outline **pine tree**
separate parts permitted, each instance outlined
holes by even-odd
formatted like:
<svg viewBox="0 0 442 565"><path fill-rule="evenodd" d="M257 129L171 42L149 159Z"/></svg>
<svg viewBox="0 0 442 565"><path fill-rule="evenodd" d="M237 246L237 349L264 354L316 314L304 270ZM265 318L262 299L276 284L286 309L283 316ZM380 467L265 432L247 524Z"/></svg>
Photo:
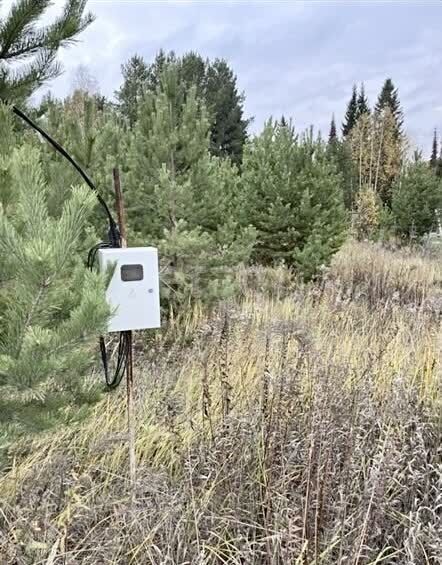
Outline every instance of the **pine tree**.
<svg viewBox="0 0 442 565"><path fill-rule="evenodd" d="M362 83L360 92L357 99L357 118L358 120L361 116L366 114L370 114L370 110L367 97L366 98L364 84Z"/></svg>
<svg viewBox="0 0 442 565"><path fill-rule="evenodd" d="M347 137L356 123L358 115L357 94L356 86L354 84L351 98L348 104L344 120L342 127L342 132L344 137Z"/></svg>
<svg viewBox="0 0 442 565"><path fill-rule="evenodd" d="M345 207L349 210L353 209L354 195L358 188L355 178L354 164L352 160L350 147L347 140L342 141L337 140L331 143L329 141L327 148L327 153L328 157L333 163L342 179L343 190Z"/></svg>
<svg viewBox="0 0 442 565"><path fill-rule="evenodd" d="M257 231L257 242L253 257L256 261L266 264L273 264L282 261L293 267L307 279L312 277L322 264L326 264L345 238L346 218L343 202L342 179L328 156L326 146L312 138L310 133L299 139L292 126L284 128L270 121L266 125L263 132L246 146L243 164L243 201L241 207L244 225L253 225Z"/></svg>
<svg viewBox="0 0 442 565"><path fill-rule="evenodd" d="M160 84L160 77L167 65L176 63L176 57L173 51L166 54L163 50L160 50L151 64L148 64L141 56L137 55L132 56L127 62L121 66L123 82L119 89L114 93L117 100L117 106L121 115L128 120L130 128L137 122L139 107L143 96L147 93L155 93Z"/></svg>
<svg viewBox="0 0 442 565"><path fill-rule="evenodd" d="M434 131L431 156L429 162L430 166L434 169L437 169L438 165L438 161L439 157L438 152L438 145L437 130L435 129Z"/></svg>
<svg viewBox="0 0 442 565"><path fill-rule="evenodd" d="M168 65L163 72L160 85L155 94L150 93L143 100L129 151L129 172L126 179L128 220L135 240L155 242L160 246L163 263L166 269L166 297L171 305L192 299L210 299L227 291L232 281L232 272L228 270L236 263L248 258L254 240L252 230L242 230L235 223L236 205L234 201L239 181L236 169L229 162L209 155L209 122L204 105L197 98L195 85L183 95L178 65Z"/></svg>
<svg viewBox="0 0 442 565"><path fill-rule="evenodd" d="M409 238L413 232L420 237L436 228L437 222L436 210L442 209L442 182L427 165L424 161L419 161L408 166L401 178L396 184L393 191L392 211L397 231L402 237Z"/></svg>
<svg viewBox="0 0 442 565"><path fill-rule="evenodd" d="M59 215L51 215L48 208L48 197L51 191L59 189L45 183L38 149L26 145L2 155L2 169L7 170L12 196L7 203L3 200L4 192L0 194L0 434L7 432L8 438L24 432L31 433L80 416L86 407L100 396L97 386L84 378L94 359L95 337L104 330L109 314L105 298L103 277L86 269L83 258L88 241L88 220L95 204L95 196L89 189L73 188Z"/></svg>
<svg viewBox="0 0 442 565"><path fill-rule="evenodd" d="M128 74L128 67L130 63L123 67L124 81L123 85L116 95L120 102L120 107L123 114L131 116L131 126L135 123L138 110L139 89L135 85L142 84L141 91L155 93L160 84L163 72L170 66L174 67L178 73L177 96L181 96L181 103L178 108L184 103L184 97L191 86L195 86L197 98L203 100L207 110L210 127L210 150L213 155L230 158L237 165L241 163L243 145L247 137L247 129L249 122L243 115L244 96L238 92L235 75L228 65L224 60L217 59L213 62L203 60L201 56L194 52L187 53L182 58L177 58L174 52L167 53L160 51L151 65L143 64L140 80L132 79ZM138 93L129 97L129 92Z"/></svg>
<svg viewBox="0 0 442 565"><path fill-rule="evenodd" d="M130 126L133 126L137 120L138 108L140 101L144 93L147 89L149 74L149 69L143 58L135 54L128 62L122 65L123 84L121 85L120 89L115 92L115 96L118 102L118 107L120 112L128 121Z"/></svg>
<svg viewBox="0 0 442 565"><path fill-rule="evenodd" d="M155 93L157 88L161 86L161 78L164 72L169 65L180 68L180 61L177 57L174 51L170 51L167 53L161 48L155 57L154 61L148 67L148 72L147 91Z"/></svg>
<svg viewBox="0 0 442 565"><path fill-rule="evenodd" d="M127 170L127 150L130 132L124 126L124 121L111 105L106 104L102 106L96 96L78 91L62 101L49 98L45 103L44 113L37 120L54 138L61 141L63 145L94 181L99 191L108 202L113 202L114 197L112 169L118 166L123 176ZM51 191L48 197L49 210L55 214L59 212L70 192L70 186L78 183L78 173L71 167L67 167L64 159L47 144L41 145L37 136L31 136L30 141L40 148L45 179L49 185L59 187L57 191ZM102 208L97 201L92 220L100 237L104 239L108 236L103 230L107 224Z"/></svg>
<svg viewBox="0 0 442 565"><path fill-rule="evenodd" d="M400 104L398 92L390 78L387 78L384 83L375 106L375 113L379 115L386 109L390 111L394 119L396 134L395 132L396 137L402 136L403 122L403 112Z"/></svg>
<svg viewBox="0 0 442 565"><path fill-rule="evenodd" d="M334 114L333 114L330 125L329 137L328 141L330 145L335 144L338 140Z"/></svg>
<svg viewBox="0 0 442 565"><path fill-rule="evenodd" d="M186 91L192 86L196 86L196 94L199 99L205 100L206 104L208 103L205 97L207 86L207 71L209 64L209 60L205 61L198 53L192 51L183 55L179 62L179 75L185 86Z"/></svg>
<svg viewBox="0 0 442 565"><path fill-rule="evenodd" d="M41 26L41 19L52 2L48 0L31 1L27 0L16 0L6 17L0 23L0 100L21 101L27 98L46 81L55 77L61 73L61 68L56 59L57 51L73 42L76 38L93 20L92 16L85 13L86 0L67 0L62 13L57 19L50 24ZM25 65L18 65L25 62Z"/></svg>

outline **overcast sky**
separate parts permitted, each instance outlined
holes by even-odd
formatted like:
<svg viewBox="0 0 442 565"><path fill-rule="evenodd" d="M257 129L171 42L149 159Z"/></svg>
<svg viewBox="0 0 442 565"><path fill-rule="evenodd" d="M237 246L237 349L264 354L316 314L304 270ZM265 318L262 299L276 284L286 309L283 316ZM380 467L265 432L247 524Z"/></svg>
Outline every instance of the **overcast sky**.
<svg viewBox="0 0 442 565"><path fill-rule="evenodd" d="M76 66L84 63L98 80L102 93L111 96L121 81L120 65L136 52L151 61L159 49L173 50L180 54L193 49L208 58L221 57L227 59L237 75L239 87L246 94L245 113L255 118L252 130L257 132L269 116L291 116L299 130L313 124L327 135L332 112L341 123L353 83L364 82L369 101L373 103L385 78L390 76L398 88L406 116L406 128L413 142L428 151L435 126L442 133L442 3L438 1L328 1L213 1L89 0L88 7L96 16L96 20L82 36L78 44L60 54L66 73L51 86L57 95L64 95L69 91ZM54 10L64 3L56 0ZM3 10L12 2L3 2Z"/></svg>

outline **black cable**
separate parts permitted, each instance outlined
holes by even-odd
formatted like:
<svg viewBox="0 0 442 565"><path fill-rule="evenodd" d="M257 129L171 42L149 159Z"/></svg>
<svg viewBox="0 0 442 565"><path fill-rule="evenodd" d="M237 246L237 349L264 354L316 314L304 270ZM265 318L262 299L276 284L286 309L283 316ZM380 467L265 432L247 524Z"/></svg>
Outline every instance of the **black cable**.
<svg viewBox="0 0 442 565"><path fill-rule="evenodd" d="M117 223L115 221L105 201L100 194L98 190L90 178L86 173L68 153L65 149L46 132L13 104L12 111L32 128L35 130L65 158L77 171L86 183L96 195L98 200L104 209L108 218L109 224L109 231L111 246L114 247L120 247L120 235Z"/></svg>
<svg viewBox="0 0 442 565"><path fill-rule="evenodd" d="M14 113L35 130L51 145L74 167L94 193L107 214L109 225L109 242L100 242L89 250L87 261L87 265L89 269L93 269L97 254L99 249L106 248L121 248L121 239L119 229L105 201L100 194L93 182L85 172L58 142L56 141L46 132L13 104L12 109ZM120 384L125 372L129 352L130 342L129 337L130 331L119 332L119 340L116 367L111 378L109 374L108 356L103 335L101 336L99 342L106 383L109 389L115 389Z"/></svg>
<svg viewBox="0 0 442 565"><path fill-rule="evenodd" d="M87 262L87 266L91 271L93 267L94 266L97 254L99 249L107 248L111 248L112 246L108 243L104 242L100 242L90 249L88 253Z"/></svg>
<svg viewBox="0 0 442 565"><path fill-rule="evenodd" d="M119 338L117 360L117 365L112 377L109 376L108 357L105 342L102 336L100 338L100 348L104 371L106 384L110 390L118 387L124 375L126 368L128 356L129 348L128 331L119 332Z"/></svg>
<svg viewBox="0 0 442 565"><path fill-rule="evenodd" d="M118 387L124 375L127 363L129 346L128 333L127 331L123 331L118 334L119 336L116 367L112 376L109 375L108 356L105 341L103 336L100 337L99 342L103 368L106 384L110 390ZM110 248L109 243L104 242L100 242L89 250L87 261L88 268L92 270L99 250L105 248Z"/></svg>

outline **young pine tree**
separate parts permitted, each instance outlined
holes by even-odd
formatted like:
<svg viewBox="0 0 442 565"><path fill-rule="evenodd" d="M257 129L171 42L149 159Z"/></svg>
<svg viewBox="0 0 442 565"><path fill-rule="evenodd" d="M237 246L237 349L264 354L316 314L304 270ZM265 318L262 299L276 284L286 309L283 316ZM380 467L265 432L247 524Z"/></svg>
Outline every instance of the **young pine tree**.
<svg viewBox="0 0 442 565"><path fill-rule="evenodd" d="M39 120L41 124L58 141L63 145L94 181L99 191L109 202L113 202L114 196L112 181L112 171L114 167L119 167L121 171L125 172L128 138L129 134L123 126L123 119L108 106L101 110L97 97L78 91L63 101L51 100L47 102L44 114ZM58 213L69 193L71 185L78 183L78 173L71 167L67 167L64 159L47 144L41 145L37 137L33 135L31 139L35 146L40 146L44 165L43 170L48 184L60 187L55 191L50 191L49 204L51 212ZM106 224L102 208L97 202L92 220L100 237L105 237L105 233L101 231Z"/></svg>
<svg viewBox="0 0 442 565"><path fill-rule="evenodd" d="M99 389L84 378L94 359L95 337L104 330L109 313L105 299L103 278L84 267L84 239L89 239L87 226L96 198L87 188L74 188L58 216L50 215L48 208L48 197L51 190L58 190L45 184L38 149L25 145L1 156L2 171L7 171L8 197L6 202L3 183L0 195L0 435L9 437L25 432L32 433L79 416L86 406L98 398Z"/></svg>
<svg viewBox="0 0 442 565"><path fill-rule="evenodd" d="M350 211L353 207L355 194L358 189L355 172L354 164L352 158L348 140L328 142L327 150L328 157L334 164L338 172L342 178L342 183L345 207Z"/></svg>
<svg viewBox="0 0 442 565"><path fill-rule="evenodd" d="M244 225L253 225L257 231L257 242L253 256L256 262L271 264L282 261L293 267L307 279L313 276L321 265L327 263L344 239L347 225L343 201L342 179L328 155L325 145L312 139L310 133L299 139L291 126L283 128L271 121L266 124L263 132L247 145L243 165L243 201L241 206Z"/></svg>
<svg viewBox="0 0 442 565"><path fill-rule="evenodd" d="M210 131L210 151L213 155L230 158L232 162L238 165L241 161L243 146L247 137L247 128L250 121L244 118L244 95L238 91L236 76L225 60L217 59L213 62L203 59L197 52L189 52L178 58L174 52L159 51L152 64L148 65L141 59L135 57L122 67L124 80L122 87L116 93L121 113L132 116L130 120L131 126L136 121L141 93L146 92L154 94L161 85L163 75L168 67L173 67L178 76L178 86L182 98L177 111L183 103L183 98L191 87L195 87L197 98L203 101L206 108Z"/></svg>
<svg viewBox="0 0 442 565"><path fill-rule="evenodd" d="M197 99L195 86L185 91L180 80L179 71L176 65L169 65L161 76L161 83L155 94L148 94L143 101L129 151L129 172L126 179L128 220L134 237L141 242L155 242L159 245L165 270L166 283L164 297L169 290L169 303L173 305L194 298L209 300L224 293L231 286L232 266L248 259L253 241L253 231L239 228L235 221L236 208L235 202L239 181L236 169L230 162L209 155L209 122L204 105Z"/></svg>
<svg viewBox="0 0 442 565"><path fill-rule="evenodd" d="M442 182L423 160L410 165L394 186L392 204L392 214L398 234L405 238L409 238L413 234L419 237L437 227L437 210L442 210Z"/></svg>
<svg viewBox="0 0 442 565"><path fill-rule="evenodd" d="M67 0L60 16L50 24L41 25L45 12L52 3L51 0L15 0L7 15L0 22L0 100L18 102L25 100L46 81L60 75L61 67L56 61L57 50L75 41L76 37L94 20L90 14L85 14L86 0Z"/></svg>

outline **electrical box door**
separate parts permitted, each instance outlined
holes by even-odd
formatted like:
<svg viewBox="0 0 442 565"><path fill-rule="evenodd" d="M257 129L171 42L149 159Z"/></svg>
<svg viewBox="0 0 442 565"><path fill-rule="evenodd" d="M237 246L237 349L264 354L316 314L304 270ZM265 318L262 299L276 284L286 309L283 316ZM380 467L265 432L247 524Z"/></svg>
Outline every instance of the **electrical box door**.
<svg viewBox="0 0 442 565"><path fill-rule="evenodd" d="M106 298L114 314L109 322L108 332L154 328L160 327L159 271L157 249L152 247L137 247L133 248L106 248L98 250L99 269L103 271L114 265L114 271L106 292Z"/></svg>

